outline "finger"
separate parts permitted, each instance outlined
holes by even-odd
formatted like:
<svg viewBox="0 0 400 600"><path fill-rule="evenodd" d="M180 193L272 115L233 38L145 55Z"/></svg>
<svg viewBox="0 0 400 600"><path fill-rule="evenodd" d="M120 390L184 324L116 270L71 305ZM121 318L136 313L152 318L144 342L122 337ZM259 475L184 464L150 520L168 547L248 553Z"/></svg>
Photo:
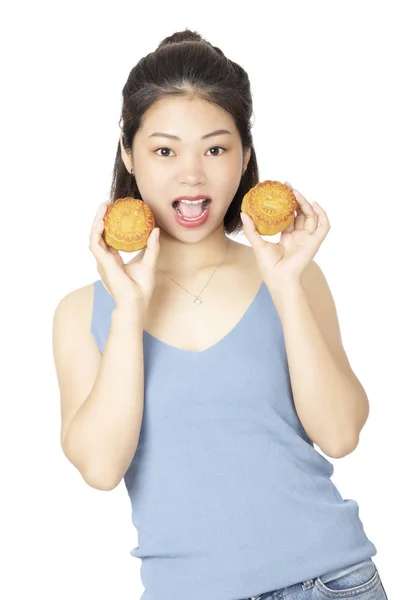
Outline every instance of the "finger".
<svg viewBox="0 0 400 600"><path fill-rule="evenodd" d="M303 229L310 233L314 233L318 226L318 214L314 210L312 206L305 198L301 193L294 189L293 192L295 196L301 210L305 218L304 223Z"/></svg>
<svg viewBox="0 0 400 600"><path fill-rule="evenodd" d="M108 207L108 203L101 203L98 209L93 222L89 238L89 248L92 249L91 247L95 242L102 247L104 251L107 251L107 248L102 237L103 230L104 226L104 217L106 213ZM99 225L101 221L102 223L101 231L99 234Z"/></svg>
<svg viewBox="0 0 400 600"><path fill-rule="evenodd" d="M89 248L95 256L98 261L110 258L108 250L104 240L102 236L104 227L104 220L100 218L94 226L90 235L90 239Z"/></svg>
<svg viewBox="0 0 400 600"><path fill-rule="evenodd" d="M306 218L298 202L296 201L297 203L295 211L294 228L296 231L300 231L304 230L304 227Z"/></svg>
<svg viewBox="0 0 400 600"><path fill-rule="evenodd" d="M250 216L245 213L241 212L240 215L243 225L243 231L246 237L255 250L260 250L264 247L266 242L262 239L260 235L256 230L255 224Z"/></svg>
<svg viewBox="0 0 400 600"><path fill-rule="evenodd" d="M98 223L101 221L103 222L102 231L98 239L98 243L105 252L109 252L110 246L105 242L104 235L104 221L108 208L111 204L111 200L101 203L101 204L95 217L93 225L93 229L96 229L98 227Z"/></svg>
<svg viewBox="0 0 400 600"><path fill-rule="evenodd" d="M330 230L330 223L326 213L322 207L318 203L314 202L313 206L318 216L318 227L315 233L323 238L324 238Z"/></svg>
<svg viewBox="0 0 400 600"><path fill-rule="evenodd" d="M113 248L107 244L106 243L108 252L113 256L117 264L121 267L122 267L126 266L120 254L120 251L114 248Z"/></svg>
<svg viewBox="0 0 400 600"><path fill-rule="evenodd" d="M107 253L111 253L112 248L106 243L104 235L105 222L103 217L103 219L100 219L99 223L101 224L101 230L98 242L101 248Z"/></svg>
<svg viewBox="0 0 400 600"><path fill-rule="evenodd" d="M284 232L290 232L294 230L300 231L299 230L304 230L304 227L305 217L302 211L300 206L298 202L295 211L295 217L293 225ZM290 190L294 191L294 189L292 185L287 181L286 180L283 184L290 188Z"/></svg>
<svg viewBox="0 0 400 600"><path fill-rule="evenodd" d="M154 227L149 236L147 240L147 244L143 255L140 263L145 265L154 270L155 270L156 265L160 249L160 243L157 237L160 233L160 229L158 227Z"/></svg>
<svg viewBox="0 0 400 600"><path fill-rule="evenodd" d="M291 225L281 232L284 233L288 233L292 232L295 228L295 222L294 220L292 224L291 222Z"/></svg>
<svg viewBox="0 0 400 600"><path fill-rule="evenodd" d="M95 227L96 228L98 220L103 218L106 212L108 207L108 203L102 202L99 206L96 214L93 221L91 229L92 231Z"/></svg>
<svg viewBox="0 0 400 600"><path fill-rule="evenodd" d="M294 227L296 231L300 231L304 230L305 221L306 219L304 215L301 211L297 213L297 211L296 212L297 214L296 215L294 223Z"/></svg>

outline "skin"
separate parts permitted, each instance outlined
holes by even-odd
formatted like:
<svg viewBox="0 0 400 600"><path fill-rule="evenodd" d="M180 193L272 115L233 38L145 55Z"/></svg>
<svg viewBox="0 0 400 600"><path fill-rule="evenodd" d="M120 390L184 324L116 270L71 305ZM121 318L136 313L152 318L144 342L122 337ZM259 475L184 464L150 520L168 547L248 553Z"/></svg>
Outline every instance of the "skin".
<svg viewBox="0 0 400 600"><path fill-rule="evenodd" d="M243 150L240 136L232 116L220 108L194 96L163 98L151 106L145 114L141 128L135 136L132 151L128 154L120 140L122 157L129 174L132 168L143 199L153 212L157 226L160 230L160 251L156 266L179 281L179 276L187 282L190 275L215 265L225 256L227 240L223 227L223 220L250 159L251 149ZM175 220L172 203L175 198L184 195L194 196L203 194L210 196L212 200L210 215L206 223L198 228L187 229L179 226ZM148 137L155 132L165 132L179 137L181 141L160 137ZM221 134L202 140L202 136L219 129L227 129L231 134ZM235 254L242 245L231 241ZM140 261L144 250L134 258Z"/></svg>

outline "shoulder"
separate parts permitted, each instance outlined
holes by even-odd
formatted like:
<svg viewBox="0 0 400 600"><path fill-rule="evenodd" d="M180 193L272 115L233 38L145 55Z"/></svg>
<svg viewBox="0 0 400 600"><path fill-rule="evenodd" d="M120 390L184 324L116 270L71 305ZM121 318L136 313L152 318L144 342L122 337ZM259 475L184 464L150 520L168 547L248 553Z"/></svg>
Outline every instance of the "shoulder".
<svg viewBox="0 0 400 600"><path fill-rule="evenodd" d="M87 285L73 290L62 297L56 307L54 314L54 322L67 319L78 319L82 322L86 321L91 318L94 294L94 287L92 283Z"/></svg>
<svg viewBox="0 0 400 600"><path fill-rule="evenodd" d="M91 326L94 292L94 288L93 284L89 284L68 293L60 300L54 312L52 328L52 334L53 354L58 369L62 368L67 356L76 355L77 349L84 350L86 354L92 353L92 357L96 354L98 359L100 353L91 333Z"/></svg>

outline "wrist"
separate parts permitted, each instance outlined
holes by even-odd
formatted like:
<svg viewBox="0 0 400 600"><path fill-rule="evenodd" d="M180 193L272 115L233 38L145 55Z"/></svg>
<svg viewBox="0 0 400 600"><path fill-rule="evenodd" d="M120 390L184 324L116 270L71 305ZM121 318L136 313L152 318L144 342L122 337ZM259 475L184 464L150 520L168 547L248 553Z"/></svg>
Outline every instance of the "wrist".
<svg viewBox="0 0 400 600"><path fill-rule="evenodd" d="M143 328L144 322L144 309L141 305L131 304L129 305L117 305L112 312L112 321L127 323L139 326L139 327Z"/></svg>
<svg viewBox="0 0 400 600"><path fill-rule="evenodd" d="M284 305L288 302L291 303L295 301L301 297L304 293L304 289L301 282L287 282L283 283L281 282L278 284L272 284L267 285L269 292L275 303L279 303L280 305Z"/></svg>
<svg viewBox="0 0 400 600"><path fill-rule="evenodd" d="M287 295L291 294L296 293L304 289L301 281L291 281L280 280L276 281L270 282L265 281L266 284L269 290L277 295Z"/></svg>

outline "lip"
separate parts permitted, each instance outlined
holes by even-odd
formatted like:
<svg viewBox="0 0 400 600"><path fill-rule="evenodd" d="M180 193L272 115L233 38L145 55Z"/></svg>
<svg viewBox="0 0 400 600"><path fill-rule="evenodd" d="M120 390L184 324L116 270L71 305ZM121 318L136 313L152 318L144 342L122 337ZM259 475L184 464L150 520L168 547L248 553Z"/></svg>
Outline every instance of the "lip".
<svg viewBox="0 0 400 600"><path fill-rule="evenodd" d="M211 198L207 195L187 196L188 195L184 196L181 196L174 199L173 202L175 202L186 199L186 200L193 201L199 200L202 199L206 199L211 201Z"/></svg>

